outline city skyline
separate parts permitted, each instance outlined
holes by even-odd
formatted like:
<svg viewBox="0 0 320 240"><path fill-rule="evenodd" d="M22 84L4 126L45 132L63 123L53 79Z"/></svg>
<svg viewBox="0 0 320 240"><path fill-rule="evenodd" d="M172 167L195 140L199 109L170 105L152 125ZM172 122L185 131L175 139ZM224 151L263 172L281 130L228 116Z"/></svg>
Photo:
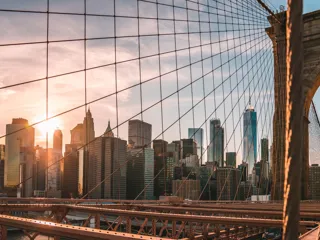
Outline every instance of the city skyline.
<svg viewBox="0 0 320 240"><path fill-rule="evenodd" d="M53 150L55 149L54 145L62 145L61 147L61 151L65 150L65 145L70 144L77 144L79 148L80 146L82 149L82 146L86 145L85 142L85 137L80 137L77 132L74 132L81 127L80 131L81 133L85 131L82 127L83 126L86 121L84 117L83 123L84 121L84 123L78 124L73 128L69 130L71 138L70 137L70 142L68 143L63 142L63 137L65 134L58 128L54 129L52 136L48 135L49 139L53 139L53 145L47 148ZM89 135L91 135L90 140L89 142L94 142L97 138L101 137L106 136L106 131L107 131L111 132L112 136L112 137L116 137L113 132L116 128L116 127L111 128L110 125L111 126L110 120L108 120L107 128L102 135L96 136L93 135L92 136L90 132ZM193 139L197 137L201 137L199 136L204 134L200 132L204 130L200 128L197 132L192 129L194 128L188 128L188 139ZM149 143L149 147L151 147L152 142L156 139L152 139L150 136L146 139L150 139L152 140L145 141ZM210 144L207 146L202 147L204 151L209 152L210 146ZM45 149L45 147L46 146L40 145L36 142L34 142L34 147L41 147ZM90 110L88 110L89 115L91 119L90 121L93 122L94 120L94 116L92 116ZM29 121L27 119L19 118L14 118L20 121L24 121L27 122ZM24 124L25 125L17 126L17 129L15 131L25 127L27 126ZM219 127L220 121L221 120L215 119L211 119L211 122L215 122L219 121ZM152 128L152 124L144 122L143 123L150 126L150 130ZM225 144L221 144L224 153L228 153L229 152L224 152ZM131 121L134 122L140 122L140 120L136 119L135 119ZM266 138L261 138L261 146L263 146L262 141ZM33 132L33 127L29 127L25 129L31 129ZM176 139L172 141L171 140L171 144L172 143L180 139ZM94 126L92 123L93 127L91 131L94 133ZM9 134L9 138L12 135L18 134L16 133L12 134ZM197 155L199 150L198 144L197 147ZM140 147L143 145L138 145L134 147ZM59 140L55 142L56 138L60 139ZM196 135L199 131L201 134ZM21 130L23 131L19 131L17 132L22 132L26 130ZM190 136L194 134L193 138ZM119 137L119 139L125 139L123 138ZM77 140L81 138L84 138L81 140ZM201 154L197 156L200 158ZM216 138L216 141L218 141L218 138ZM62 142L60 143L56 143L60 141ZM212 147L215 144L211 144ZM224 155L222 159L225 159ZM214 139L215 139L213 135L212 137ZM263 151L261 147L261 152ZM197 144L197 140L195 143ZM169 140L168 143L170 143L170 142ZM238 159L238 157L235 158ZM203 164L205 163L204 161Z"/></svg>
<svg viewBox="0 0 320 240"><path fill-rule="evenodd" d="M30 101L27 101L22 104L23 108L19 107L11 110L2 104L1 112L9 113L4 116L0 117L0 126L4 126L14 117L19 117L26 118L32 123L45 119L44 103L41 106L33 100L40 96L39 94L44 91L38 91L32 92L32 88L22 87L16 90L10 89L2 89L0 96L1 102L9 101L13 104L20 103L16 97L18 94L26 100L30 97ZM65 118L56 117L46 123L35 125L35 130L36 142L40 145L45 146L45 132L49 129L49 134L52 133L57 126L64 132L64 143L69 142L69 134L66 134L68 130L74 127L76 119L81 119L85 109L79 109L73 114ZM53 101L57 100L56 105L62 105L64 98L58 99L62 95L67 95L73 89L75 94L80 94L81 85L75 85L81 82L83 81L69 81L76 83L72 85L68 85L66 80L70 80L74 78L58 78L48 87L55 91L50 92L50 97L53 93L54 97L51 101L49 97L49 116L59 112L55 110L56 106L50 106ZM25 72L27 77L19 75L18 73L13 72L15 75L10 76L6 73L0 77L0 86L6 86L6 85L24 80L28 80L41 75L44 71L35 71L40 69L29 63L28 57L30 54L25 49L21 48L24 58L21 59L27 67L20 68ZM115 104L109 104L115 102L113 97L110 101L104 101L104 103L109 102L108 107L92 104L92 107L96 113L97 129L97 134L102 134L104 130L104 126L107 120L111 118L105 115L109 115L112 116L111 122L114 127L117 122L115 115ZM39 34L45 26L41 24L35 28L31 34L16 28L12 27L13 23L6 21L6 16L2 15L4 24L2 27L7 34L6 38L2 42L13 41L21 42L19 32L25 34L22 36L27 39L40 38ZM59 19L52 19L52 29L53 33L52 37L57 39L74 35L80 35L81 29L75 27L75 19L69 18L68 21L69 27L73 29L71 34L64 28L58 34L56 27L59 23ZM100 63L104 56L96 54L101 47L101 42L96 42L96 45L91 45L88 49L88 56L90 59L92 66L96 63ZM127 91L122 94L119 94L119 100L124 102L118 106L120 108L124 107L123 103L134 103L135 107L138 107L138 103L134 101L130 102L130 98L131 97L140 91L133 89L129 92ZM306 2L304 12L309 12L318 8L319 6L319 2L315 0L304 1ZM97 91L99 88L98 81L92 79L92 81L94 88L89 90L88 99L93 100L93 96L99 92L98 96L102 96L101 92ZM30 5L25 7L26 9L30 8L45 9L46 3L38 0L34 0L29 2ZM71 1L67 7L61 5L62 2L56 1L51 7L58 11L66 11L74 6ZM59 51L67 51L71 53L74 53L80 49L78 45L59 47ZM19 2L2 2L3 7L14 9L19 9ZM88 3L88 11L108 13L108 10L101 9L97 9L92 3ZM92 34L96 34L99 29L94 26L94 21L88 21L88 29L92 27L93 31ZM128 56L134 52L131 51L125 51L125 47L121 49L123 50L119 56L131 58ZM124 124L123 127L120 127L119 134L123 139L127 139L126 131L121 129L127 124ZM171 141L178 138L172 135L170 131L164 134L169 136L165 138ZM181 96L181 103L186 102L190 102L190 96ZM271 0L276 7L280 4L285 5L285 0L277 1ZM241 141L242 136L237 132L235 137L238 146ZM192 121L190 117L188 124L182 123L186 128L192 126ZM82 12L82 7L79 5L75 5L75 11ZM50 66L52 74L56 73L58 67ZM195 94L194 99L199 99L201 94L195 90ZM160 122L153 123L155 129L160 129ZM121 88L125 88L129 84L121 81ZM10 70L10 72L15 69L13 66L9 67L7 65L3 67ZM0 127L0 134L5 136L5 129ZM145 107L146 106L152 103L148 95ZM13 54L11 58L20 59L22 58L16 54ZM98 111L99 107L105 110L107 114L101 114L101 111ZM219 113L217 115L223 116L223 109L218 109ZM5 144L5 139L3 136L0 140L0 144ZM239 157L241 153L237 151L237 163L240 163ZM134 6L130 6L128 10L132 14ZM131 107L127 107L123 110L124 114L128 110L132 109ZM22 112L17 116L12 110ZM230 117L227 122L223 125L230 125ZM4 59L12 59L10 58L4 53ZM315 98L320 102L320 97L316 94ZM49 137L49 146L52 146L52 141ZM217 98L221 97L221 92L216 95ZM71 101L79 102L78 96L77 98ZM185 133L182 131L182 138L186 137ZM158 132L153 132L151 135L156 136ZM119 9L121 9L121 5L124 1L120 1ZM17 23L21 20L17 14ZM39 63L44 64L43 60L39 59ZM109 88L109 91L105 91L104 94L107 94L111 92ZM171 110L166 116L172 115L170 113L175 110ZM214 77L219 78L220 72ZM31 103L37 104L31 108ZM42 50L38 48L34 49L38 51ZM204 141L206 145L207 143L206 137ZM196 126L200 126L201 124L196 123ZM108 72L106 76L111 77ZM77 57L72 57L73 61ZM96 56L92 57L93 52ZM71 67L74 64L69 63ZM208 100L213 98L209 96ZM111 84L113 89L114 85L115 84ZM11 28L11 32L7 30ZM120 47L124 47L123 43ZM97 77L95 73L93 77ZM40 87L44 87L42 83ZM30 90L30 94L26 92ZM76 86L75 89L71 86ZM197 121L201 123L204 121ZM126 116L132 115L131 113ZM25 25L27 28L29 25ZM226 107L230 107L228 104ZM127 119L125 117L121 119ZM153 84L149 86L154 86Z"/></svg>
<svg viewBox="0 0 320 240"><path fill-rule="evenodd" d="M142 104L142 111L161 100L159 91L160 79L152 79L159 76L158 58L141 59L141 86L131 87L140 82L138 67L138 61L131 61L117 65L117 90L121 91L115 97L115 72L112 63L114 59L114 46L112 40L87 40L87 68L99 65L112 64L107 67L87 71L87 109L83 107L54 118L45 124L35 125L36 142L44 147L46 143L46 130L50 129L49 136L57 126L64 132L64 143L70 143L68 131L76 126L89 107L94 115L95 121L95 132L97 136L102 135L109 119L112 126L120 125L119 129L114 129L114 134L123 139L128 139L127 133L128 125L126 121L137 114L136 118L153 124L152 136L158 136L164 129L164 139L170 142L179 139L188 138L187 128L204 128L203 146L207 146L209 141L209 119L219 117L223 126L232 126L234 121L231 116L227 118L224 112L229 112L236 103L229 98L225 100L222 88L229 86L229 81L237 81L229 76L236 71L235 64L230 65L230 69L219 68L220 56L214 57L214 66L206 60L203 64L203 72L209 72L212 66L218 69L204 77L204 87L200 78L203 74L199 64L192 64L191 68L183 68L179 70L178 76L179 88L187 87L179 92L179 104L177 94L170 95L177 90L176 74L170 73L174 68L174 55L168 53L161 56L161 73L162 96L165 100L140 114ZM5 116L0 117L0 136L6 135L1 125L6 123L19 112L19 116L28 119L31 124L46 119L46 104L36 100L45 97L45 82L40 80L37 84L23 85L17 88L1 89L0 101L7 101L17 107L13 110L2 105L0 110L7 112ZM46 61L43 46L30 46L26 48L17 46L17 51L3 51L3 68L7 69L0 78L0 87L43 77ZM80 72L75 74L48 79L48 117L54 116L71 108L85 105L84 88L84 73ZM51 43L49 53L49 76L83 68L83 45L77 41L63 44ZM13 41L22 42L35 39L44 40L42 33L46 27L42 16L30 17L29 21L39 23L33 26L22 20L20 15L8 15L22 26L18 28L4 18L2 27L6 34L3 42ZM78 23L79 17L64 16L62 19L52 15L50 19L50 40L68 39L83 36L83 30ZM123 61L136 58L139 52L135 20L132 29L126 29L128 23L120 19L117 24L118 34L122 36L126 31L135 37L117 39L117 61ZM87 37L112 37L112 33L106 33L105 28L112 27L108 21L100 22L94 17L88 16L87 29ZM244 78L244 85L239 85L239 91L244 93L238 107L235 110L235 116L240 116L248 101L249 95L247 88L249 82L253 89L258 82L254 79L251 83L249 78ZM152 46L157 44L157 38L140 37L140 56L147 56L155 53ZM60 0L50 4L50 10L67 11L71 9L76 12L84 10L81 4L71 0L66 7ZM99 1L102 7L98 8L92 1L88 1L87 9L88 13L112 14L113 9L105 2ZM117 4L117 14L135 16L137 10L135 5L119 0ZM211 51L208 47L193 48L191 53L193 62L198 60L201 56L208 57ZM256 39L244 38L248 43L243 43L242 52L255 43L255 51L263 51L267 49ZM240 126L232 135L232 131L227 132L225 142L236 142L236 147L241 144ZM177 63L179 67L188 65L189 52L182 50L177 52ZM141 34L155 33L155 26L150 22L140 21ZM161 36L160 52L173 50L172 41ZM30 0L30 4L24 8L46 9L46 4L39 0ZM156 13L147 7L144 3L140 3L140 15L145 16ZM177 45L182 48L188 47L188 39L179 34L177 38ZM161 22L160 32L172 32L172 26L167 22ZM6 2L4 7L14 9L21 7L16 3ZM200 38L191 34L191 45L198 45ZM254 93L252 97L260 108L259 93ZM186 32L186 27L177 23L176 31ZM22 64L13 65L7 63L19 58ZM171 13L160 10L160 14L169 18ZM184 14L177 11L176 18L185 18ZM261 93L267 96L272 95L271 89ZM39 55L36 65L32 60L35 54ZM218 41L217 35L212 34L211 41ZM214 44L214 53L218 52L219 44ZM179 122L174 123L179 117L178 107L182 117ZM241 54L240 48L235 48L235 54ZM249 50L242 55L249 56L253 53ZM202 40L208 42L209 36L205 35ZM227 62L227 56L221 55L222 60ZM200 102L205 94L208 94L205 101ZM197 30L196 26L192 25L189 30ZM222 42L221 47L226 49L226 43ZM96 102L91 101L110 95ZM236 40L233 44L239 45L240 41ZM189 87L190 79L195 83ZM49 148L53 142L49 137ZM194 111L188 111L196 104ZM184 129L180 134L178 128ZM213 93L214 85L218 86ZM234 152L238 149L227 149ZM28 32L23 29L33 29ZM2 144L5 138L0 138Z"/></svg>

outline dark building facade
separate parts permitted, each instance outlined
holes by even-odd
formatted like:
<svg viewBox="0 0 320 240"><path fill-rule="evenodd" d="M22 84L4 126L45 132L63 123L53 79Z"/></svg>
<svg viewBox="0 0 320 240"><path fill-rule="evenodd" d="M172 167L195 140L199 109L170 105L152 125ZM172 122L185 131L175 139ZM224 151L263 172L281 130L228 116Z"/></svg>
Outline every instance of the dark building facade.
<svg viewBox="0 0 320 240"><path fill-rule="evenodd" d="M34 191L35 190L41 191L45 191L46 187L46 170L45 170L47 166L47 157L48 157L46 149L43 148L39 146L36 146L35 149L35 158L33 170L35 176L32 178Z"/></svg>
<svg viewBox="0 0 320 240"><path fill-rule="evenodd" d="M217 200L238 200L239 195L237 193L238 186L240 183L240 170L233 168L229 168L225 167L227 168L217 168L216 174L217 186Z"/></svg>
<svg viewBox="0 0 320 240"><path fill-rule="evenodd" d="M173 178L175 180L181 180L183 176L183 167L179 166L175 166L177 167L174 167Z"/></svg>
<svg viewBox="0 0 320 240"><path fill-rule="evenodd" d="M154 174L154 150L150 148L135 148L133 149L128 149L127 156L127 199L134 199L138 196L138 199L148 199L146 200L154 199L154 180L153 182Z"/></svg>
<svg viewBox="0 0 320 240"><path fill-rule="evenodd" d="M181 139L180 142L179 146L180 148L180 156L183 160L184 159L188 156L193 155L197 155L197 147L196 142L192 139Z"/></svg>
<svg viewBox="0 0 320 240"><path fill-rule="evenodd" d="M57 128L54 132L53 137L53 147L54 148L50 149L50 156L48 160L48 165L51 166L48 170L47 172L48 174L47 178L48 184L48 191L47 196L51 195L53 197L61 197L62 172L63 166L63 161L61 161L62 157L63 157L62 153L63 135L61 130Z"/></svg>
<svg viewBox="0 0 320 240"><path fill-rule="evenodd" d="M222 126L221 125L220 119L212 119L214 120L210 120L210 139L208 153L208 157L207 161L210 162L217 162L219 167L223 167L224 165L224 130Z"/></svg>
<svg viewBox="0 0 320 240"><path fill-rule="evenodd" d="M93 167L90 163L89 156L89 152L91 149L91 153L96 148L95 141L92 141L95 139L94 120L91 112L89 107L84 118L82 125L82 131L81 136L79 131L81 127L80 128L79 124L76 126L79 126L79 130L75 131L75 136L80 135L80 136L83 140L82 142L78 141L81 145L85 145L83 148L83 150L79 151L79 168L80 172L78 173L79 175L82 179L79 178L79 180L83 181L81 188L79 192L82 192L84 195L93 188L93 186L89 186L90 181L89 180L92 173L88 170ZM83 170L82 172L80 171Z"/></svg>
<svg viewBox="0 0 320 240"><path fill-rule="evenodd" d="M110 121L106 130L103 136L96 138L94 142L89 147L88 165L85 170L87 173L87 179L86 177L88 191L95 189L87 195L90 198L99 198L126 199L126 176L127 170L125 162L126 162L126 158L127 142L118 138L115 138L110 126ZM119 167L121 170L116 171Z"/></svg>
<svg viewBox="0 0 320 240"><path fill-rule="evenodd" d="M215 178L215 174L212 171L214 170L210 167L206 166L201 166L199 169L199 174L200 186L202 194L200 200L216 200L217 196L217 183Z"/></svg>
<svg viewBox="0 0 320 240"><path fill-rule="evenodd" d="M227 152L226 155L226 165L227 167L231 167L236 168L236 152Z"/></svg>
<svg viewBox="0 0 320 240"><path fill-rule="evenodd" d="M153 147L155 156L161 156L165 155L165 154L167 151L168 142L164 140L158 139L157 140L153 140Z"/></svg>
<svg viewBox="0 0 320 240"><path fill-rule="evenodd" d="M130 120L128 124L128 143L131 147L135 148L136 147L146 147L151 148L152 130L152 125L143 121L135 119L136 120Z"/></svg>
<svg viewBox="0 0 320 240"><path fill-rule="evenodd" d="M261 160L260 162L256 162L254 165L255 172L256 176L260 179L261 177L262 169L262 165Z"/></svg>
<svg viewBox="0 0 320 240"><path fill-rule="evenodd" d="M104 138L104 151L102 148L102 152L104 152L104 157L102 157L101 176L102 176L101 181L106 180L102 183L101 188L101 198L122 199L126 199L126 180L127 168L125 163L126 159L127 141L112 137ZM121 170L116 171L119 167ZM111 178L109 176L112 174Z"/></svg>
<svg viewBox="0 0 320 240"><path fill-rule="evenodd" d="M253 188L251 182L247 181L243 182L241 182L238 190L238 200L246 200L251 197L251 196L253 192Z"/></svg>
<svg viewBox="0 0 320 240"><path fill-rule="evenodd" d="M247 163L243 163L239 165L238 164L238 168L240 171L241 181L245 181L244 182L248 180L248 165Z"/></svg>
<svg viewBox="0 0 320 240"><path fill-rule="evenodd" d="M198 180L188 179L186 180L173 180L173 192L174 196L178 196L178 197L183 199L198 200L200 193L200 181Z"/></svg>
<svg viewBox="0 0 320 240"><path fill-rule="evenodd" d="M154 140L153 142L154 156L154 175L157 176L154 181L154 195L157 199L162 195L166 195L167 191L167 173L168 169L167 162L167 148L168 142L167 142L163 140Z"/></svg>
<svg viewBox="0 0 320 240"><path fill-rule="evenodd" d="M200 161L200 166L203 162L204 157L203 154L203 144L204 146L203 139L203 129L201 128L188 128L188 138L193 139L196 144L197 148L197 154Z"/></svg>
<svg viewBox="0 0 320 240"><path fill-rule="evenodd" d="M269 160L269 142L267 138L263 138L262 140L261 138L261 161L265 161L268 162Z"/></svg>
<svg viewBox="0 0 320 240"><path fill-rule="evenodd" d="M78 196L78 185L79 163L79 153L77 149L78 149L79 145L77 144L66 144L65 147L65 151L63 165L62 197L65 198L73 198Z"/></svg>

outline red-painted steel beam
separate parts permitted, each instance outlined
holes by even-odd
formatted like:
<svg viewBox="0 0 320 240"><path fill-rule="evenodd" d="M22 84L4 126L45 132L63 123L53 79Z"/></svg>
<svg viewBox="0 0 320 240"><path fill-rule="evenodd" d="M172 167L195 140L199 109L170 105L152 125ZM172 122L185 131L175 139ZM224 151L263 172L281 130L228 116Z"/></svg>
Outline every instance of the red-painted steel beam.
<svg viewBox="0 0 320 240"><path fill-rule="evenodd" d="M129 210L107 209L103 208L93 207L78 206L70 205L68 208L75 211L86 212L93 214L94 213L99 213L108 215L123 216L135 217L146 218L146 217L159 219L161 220L188 221L214 224L233 225L241 226L241 225L265 227L282 227L282 220L270 219L248 218L223 217L219 216L208 216L196 215L178 214L166 213L146 212ZM305 226L309 226L317 223L310 221L300 221L300 225Z"/></svg>
<svg viewBox="0 0 320 240"><path fill-rule="evenodd" d="M102 230L83 227L60 224L43 221L29 219L10 216L4 215L0 215L0 225L13 227L30 231L38 232L45 235L53 236L68 237L77 239L82 240L88 240L86 239L94 240L107 239L114 240L141 239L156 240L167 239L162 237L161 238L157 237L145 236L135 234Z"/></svg>

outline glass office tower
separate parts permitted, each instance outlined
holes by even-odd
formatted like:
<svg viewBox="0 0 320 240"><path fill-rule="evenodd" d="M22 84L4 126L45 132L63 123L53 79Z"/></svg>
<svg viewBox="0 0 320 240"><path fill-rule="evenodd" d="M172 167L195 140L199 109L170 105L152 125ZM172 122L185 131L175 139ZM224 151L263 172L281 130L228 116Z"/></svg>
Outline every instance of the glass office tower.
<svg viewBox="0 0 320 240"><path fill-rule="evenodd" d="M214 120L210 120L210 138L208 156L208 162L217 162L219 167L223 167L224 165L224 130L222 126L221 125L220 119L212 119Z"/></svg>
<svg viewBox="0 0 320 240"><path fill-rule="evenodd" d="M244 114L243 131L243 162L244 162L248 164L248 172L249 176L251 174L257 159L257 115L253 107L249 107L245 112Z"/></svg>
<svg viewBox="0 0 320 240"><path fill-rule="evenodd" d="M203 164L204 156L202 156L203 150L203 129L201 128L188 128L188 137L189 139L193 139L196 142L197 146L197 154L201 165L202 162Z"/></svg>

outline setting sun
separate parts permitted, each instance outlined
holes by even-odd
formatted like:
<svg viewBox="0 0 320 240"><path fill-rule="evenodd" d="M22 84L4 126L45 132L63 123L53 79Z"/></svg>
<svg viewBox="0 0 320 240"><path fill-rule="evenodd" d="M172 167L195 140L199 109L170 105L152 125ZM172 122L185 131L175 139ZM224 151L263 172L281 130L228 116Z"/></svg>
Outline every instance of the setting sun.
<svg viewBox="0 0 320 240"><path fill-rule="evenodd" d="M51 137L56 129L59 128L61 128L61 122L59 118L53 118L46 121L45 121L35 125L35 128L40 131L41 137L45 137L47 132L48 132L49 137ZM32 122L38 122L46 118L42 116L43 117L36 117L34 121Z"/></svg>

